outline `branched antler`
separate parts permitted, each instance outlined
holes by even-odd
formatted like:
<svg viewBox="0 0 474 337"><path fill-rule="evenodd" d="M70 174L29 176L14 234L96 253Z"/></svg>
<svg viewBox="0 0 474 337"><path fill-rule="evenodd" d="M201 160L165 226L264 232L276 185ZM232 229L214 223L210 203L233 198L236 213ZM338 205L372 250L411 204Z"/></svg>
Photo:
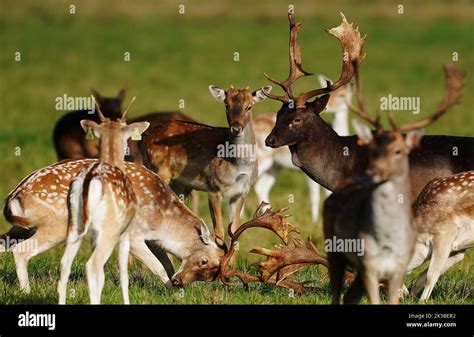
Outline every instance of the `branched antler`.
<svg viewBox="0 0 474 337"><path fill-rule="evenodd" d="M288 239L288 235L292 232L297 232L296 228L290 224L285 219L289 216L282 214L287 209L283 209L275 212L270 208L264 209L269 205L265 203L261 203L255 212L252 219L242 225L233 233L229 230L229 234L231 237L231 245L226 255L222 258L220 270L220 278L223 283L228 284L231 277L236 277L246 284L252 282L262 282L266 284L279 286L291 289L298 293L302 293L312 289L305 285L305 282L301 283L295 281L291 278L293 274L311 264L324 264L327 268L327 258L320 254L309 239L306 246L302 240L293 238L290 245L286 246ZM250 275L244 272L230 268L230 263L237 249L238 240L242 233L250 228L265 228L275 233L285 244L278 246L276 250L270 250L262 248L256 248L251 250L251 252L267 256L267 260L258 264L260 275Z"/></svg>
<svg viewBox="0 0 474 337"><path fill-rule="evenodd" d="M394 130L398 130L401 132L407 132L414 129L423 128L432 124L451 108L458 103L461 96L466 72L458 68L452 62L448 62L443 65L445 76L445 90L443 99L435 112L428 117L413 123L409 123L398 127L393 117L389 113L389 120Z"/></svg>
<svg viewBox="0 0 474 337"><path fill-rule="evenodd" d="M348 23L343 13L341 13L342 23L337 27L327 30L329 34L334 36L340 41L343 52L343 62L341 74L338 80L332 84L328 81L326 87L313 90L308 92L304 92L295 97L290 86L298 79L312 74L302 70L302 60L300 47L298 41L298 35L302 22L296 24L290 12L288 15L290 26L290 39L289 48L290 70L288 78L284 81L279 81L272 78L266 74L267 79L283 88L286 93L282 96L278 96L270 94L264 91L265 95L273 99L282 101L283 103L287 103L291 100L295 101L296 107L302 107L311 98L319 95L329 93L348 83L354 74L355 66L361 63L366 56L362 52L365 37L361 37L358 28Z"/></svg>
<svg viewBox="0 0 474 337"><path fill-rule="evenodd" d="M291 244L286 246L279 245L276 250L270 250L263 248L254 248L250 252L262 255L267 256L267 260L259 263L258 266L261 272L263 280L266 281L276 274L277 283L299 270L310 264L321 264L328 267L328 262L325 256L321 255L309 238L308 239L306 245L301 239L293 238ZM287 268L291 266L293 268Z"/></svg>

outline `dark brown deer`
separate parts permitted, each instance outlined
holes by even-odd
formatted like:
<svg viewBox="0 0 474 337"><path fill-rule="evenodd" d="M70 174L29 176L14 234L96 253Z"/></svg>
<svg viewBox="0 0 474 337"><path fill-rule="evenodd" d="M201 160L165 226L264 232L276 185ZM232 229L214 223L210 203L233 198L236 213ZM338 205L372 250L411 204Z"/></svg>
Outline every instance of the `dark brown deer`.
<svg viewBox="0 0 474 337"><path fill-rule="evenodd" d="M357 136L340 137L319 115L328 101L328 93L349 82L363 58L362 51L364 40L358 31L342 17L342 24L338 27L328 30L330 34L337 37L341 42L344 54L342 72L339 79L333 84L328 83L326 87L303 93L295 97L290 86L299 78L310 74L301 69L301 54L298 42L298 33L302 23L296 23L289 14L290 28L290 75L283 83L266 76L269 80L281 86L286 93L282 96L266 95L273 99L280 100L283 104L277 114L277 121L272 131L266 140L266 145L275 148L288 145L292 154L293 164L300 168L315 181L330 190L334 190L340 182L349 177L362 174L367 166L367 151L357 145ZM421 147L411 152L409 158L410 162L411 200L414 200L424 186L432 179L474 169L474 139L470 137L440 136L425 136L421 141ZM421 128L442 116L450 108L458 102L465 74L450 63L445 65L446 88L443 100L434 114L417 122L416 126ZM357 87L359 103L366 104L360 98L360 80ZM321 96L311 102L307 101L315 96ZM401 132L408 130L401 127Z"/></svg>
<svg viewBox="0 0 474 337"><path fill-rule="evenodd" d="M254 104L266 98L262 90L251 91L247 88L243 89L230 88L226 90L210 85L209 90L215 99L225 103L228 128L208 126L201 124L175 121L161 123L148 131L140 145L144 164L162 177L173 189L179 195L186 195L193 190L199 190L208 192L209 205L217 239L224 244L224 229L221 206L224 198L229 200L229 223L238 228L244 199L250 189L255 183L257 176L256 148L252 120L252 108ZM266 87L267 91L271 91L271 87Z"/></svg>

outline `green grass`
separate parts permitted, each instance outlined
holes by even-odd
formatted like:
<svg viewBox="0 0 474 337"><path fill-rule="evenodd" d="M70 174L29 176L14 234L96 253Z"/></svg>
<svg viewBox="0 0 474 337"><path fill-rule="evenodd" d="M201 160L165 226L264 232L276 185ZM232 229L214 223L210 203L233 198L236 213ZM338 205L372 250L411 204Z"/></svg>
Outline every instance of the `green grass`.
<svg viewBox="0 0 474 337"><path fill-rule="evenodd" d="M243 1L235 3L230 1L160 1L111 2L76 1L76 15L67 14L68 4L51 1L12 1L0 0L0 117L0 196L5 196L27 173L56 161L51 139L53 125L63 112L54 110L55 98L65 93L76 96L88 95L90 86L107 95L114 95L122 86L128 90L128 97L138 96L130 115L135 116L156 110L177 110L179 99L186 99L184 112L205 123L225 126L224 106L214 101L207 89L208 84L256 88L268 83L263 76L263 71L282 79L287 73L287 26L285 1ZM367 57L361 69L367 101L372 111L377 108L379 98L388 94L421 97L421 117L434 111L442 96L443 86L442 63L450 59L453 52L459 53L459 67L469 70L474 68L472 2L417 1L405 3L405 14L398 15L395 8L400 1L336 1L315 3L311 1L294 1L297 19L305 20L300 36L304 67L308 71L325 74L333 78L338 76L340 48L336 40L325 33L324 29L338 25L341 10L368 35L366 46ZM218 283L196 283L186 288L182 298L177 291L167 291L151 273L136 262L131 269L131 303L330 303L327 273L322 267L300 272L300 279L312 281L323 290L291 298L286 290L254 283L246 289L236 281L230 289ZM55 303L59 261L63 248L58 248L33 259L30 265L32 296L19 293L11 254L0 254L0 303ZM322 249L321 221L311 225L309 201L304 174L294 171L283 172L272 192L271 198L276 207L290 206L291 222ZM432 295L432 303L474 303L473 292L474 276L472 269L474 254L470 251L464 260L440 279ZM428 130L428 134L472 135L474 124L472 109L474 105L472 73L468 73L463 101ZM257 230L243 237L239 262L243 269L259 259L247 251L257 246L272 247L277 241L272 234ZM88 250L84 247L75 265L70 286L76 291L71 303L86 303L88 298L83 266ZM121 303L116 262L107 263L107 278L104 296L104 303ZM255 106L255 114L278 110L279 104L268 100ZM249 217L258 205L253 191L247 199L245 218ZM312 89L317 81L307 77L295 86L295 91ZM206 204L202 202L200 213L209 224L210 219ZM399 112L397 119L401 122L413 120L413 116ZM178 15L177 5L186 4L186 15ZM10 225L1 217L0 232L6 231ZM123 54L130 51L132 61L124 62ZM14 62L14 54L21 51L21 62ZM240 62L233 61L233 52L240 52ZM407 298L404 302L416 304L417 298ZM17 145L21 148L21 156L14 156ZM294 195L294 203L288 204L289 194ZM413 281L416 273L407 277L410 285Z"/></svg>

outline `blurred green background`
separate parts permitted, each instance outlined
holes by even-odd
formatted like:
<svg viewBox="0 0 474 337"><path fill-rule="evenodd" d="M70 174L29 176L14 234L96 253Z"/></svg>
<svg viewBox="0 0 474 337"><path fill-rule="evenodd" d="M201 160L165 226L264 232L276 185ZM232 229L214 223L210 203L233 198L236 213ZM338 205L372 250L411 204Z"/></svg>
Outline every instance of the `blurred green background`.
<svg viewBox="0 0 474 337"><path fill-rule="evenodd" d="M74 1L75 14L70 14L70 2L47 0L0 0L0 194L2 198L25 176L34 170L54 162L56 158L51 139L54 123L64 112L55 110L55 98L64 94L71 96L89 96L91 86L106 96L114 96L122 87L127 89L128 97L138 96L130 115L135 116L153 111L179 110L179 99L185 100L183 112L206 124L225 126L224 106L213 99L207 89L208 85L250 87L254 89L268 83L262 74L266 72L277 78L285 78L288 71L288 25L286 15L289 1L208 0L204 1L98 1L90 0ZM367 55L361 70L368 105L374 113L381 96L419 96L421 100L421 115L415 117L403 112L396 113L397 120L403 122L420 118L434 111L442 97L444 84L441 65L458 53L458 67L468 70L464 95L460 104L427 130L427 134L443 134L472 136L474 127L472 70L474 63L474 1L294 1L295 19L305 21L300 34L304 69L316 74L321 73L336 79L340 70L340 47L338 41L323 31L340 23L340 10L368 36L365 47ZM315 267L302 276L314 279L325 291L294 299L281 290L254 284L255 292L228 294L225 288L217 284L190 286L193 295L182 298L168 294L151 274L134 265L146 286L139 282L131 288L132 301L167 303L327 303L329 299L326 271ZM308 193L304 174L294 171L283 172L272 192L271 198L276 207L290 206L291 220L305 236L310 234L318 247L322 248L321 221L311 225ZM472 251L462 263L441 279L433 293L435 303L474 303L472 267L474 257ZM41 291L37 302L56 302L55 286L50 285L51 276L56 278L62 247L37 258L31 263L32 285ZM19 293L10 253L0 256L0 273L5 274L0 286L0 304L35 301ZM241 263L253 262L257 259L246 252L250 247L271 245L277 242L271 234L256 230L243 236ZM267 100L255 106L254 114L278 111L279 103ZM314 76L299 80L294 90L309 90L319 85ZM104 301L120 302L119 289L108 283ZM258 204L253 192L247 197L245 218L249 217ZM79 300L87 301L87 291L78 277ZM200 213L209 224L210 219L206 201L202 202ZM0 231L10 227L1 216ZM15 62L15 52L21 52L21 62ZM17 145L21 148L21 156L14 156ZM108 263L108 268L116 274L115 264ZM179 14L179 5L184 5L185 14ZM294 195L294 203L288 204L289 194ZM239 52L239 62L234 61L234 52ZM130 55L129 63L123 59L127 51ZM156 289L160 289L162 297L156 298ZM213 295L199 296L211 289ZM399 14L399 5L403 5L403 14ZM83 276L80 267L75 271Z"/></svg>

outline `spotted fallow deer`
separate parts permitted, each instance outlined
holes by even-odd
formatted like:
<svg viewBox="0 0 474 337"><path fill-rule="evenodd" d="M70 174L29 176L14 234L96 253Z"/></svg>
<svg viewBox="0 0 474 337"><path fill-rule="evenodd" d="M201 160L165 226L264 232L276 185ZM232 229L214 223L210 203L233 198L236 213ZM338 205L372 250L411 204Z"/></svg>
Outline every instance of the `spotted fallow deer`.
<svg viewBox="0 0 474 337"><path fill-rule="evenodd" d="M258 178L255 187L255 191L260 202L270 202L270 192L280 172L283 168L287 169L298 170L298 167L294 166L291 160L291 151L287 148L272 148L265 146L265 139L270 133L276 122L276 114L262 114L253 119L257 147L258 171ZM349 83L331 92L326 108L326 112L334 115L331 124L332 128L338 135L343 136L349 135L348 117L348 107L347 103L352 99L352 85ZM309 177L307 177L307 182L310 198L312 222L316 222L319 218L320 198L320 192L321 186ZM324 75L319 75L318 79L323 86L328 79ZM327 196L331 193L323 188Z"/></svg>
<svg viewBox="0 0 474 337"><path fill-rule="evenodd" d="M240 214L245 196L256 181L257 175L257 164L255 139L252 120L252 106L267 97L263 94L263 89L252 92L248 89L237 89L232 87L226 90L211 85L209 89L215 100L225 103L228 128L211 126L195 123L188 123L176 121L162 123L149 130L140 144L141 152L144 164L162 177L173 189L179 195L186 195L193 190L208 191L209 206L214 227L214 233L220 245L224 244L224 227L222 222L221 207L224 198L229 200L229 221L235 229L240 224ZM267 91L271 91L271 87L266 87Z"/></svg>
<svg viewBox="0 0 474 337"><path fill-rule="evenodd" d="M327 31L341 41L343 52L343 66L340 78L332 84L328 82L327 86L294 96L290 85L298 79L311 74L303 70L301 64L301 53L298 41L298 33L301 27L301 23L296 24L290 14L290 76L283 82L267 77L271 81L282 87L286 93L282 96L268 95L268 97L281 101L283 105L278 112L275 126L266 140L266 145L273 148L288 146L292 155L292 163L300 168L312 179L324 187L332 191L346 178L362 174L367 166L368 152L357 144L357 136L339 136L319 115L328 101L327 94L348 83L354 73L354 67L364 59L360 55L364 42L359 33L343 16L341 25ZM424 186L432 179L474 169L474 137L438 136L424 136L421 142L421 146L410 153L411 198L413 202ZM444 98L435 114L418 122L420 128L439 118L459 100L465 74L449 62L445 65L446 87ZM316 96L321 96L311 102L307 101Z"/></svg>
<svg viewBox="0 0 474 337"><path fill-rule="evenodd" d="M126 124L126 115L135 98L134 97L120 119L114 120L104 117L98 104L96 108L100 119L100 125L91 120L82 120L80 123L85 132L91 132L99 141L99 162L81 170L71 182L68 197L68 209L69 213L68 232L66 248L61 261L60 279L58 284L59 304L66 304L67 285L73 261L79 249L86 234L91 234L93 251L86 265L87 277L91 304L100 304L101 296L105 278L103 268L113 251L114 247L119 243L119 258L120 280L123 295L124 303L129 305L128 284L128 268L127 264L130 242L128 228L135 215L137 206L136 197L129 179L124 172L124 159L128 139L135 134L139 136L150 126L148 122Z"/></svg>
<svg viewBox="0 0 474 337"><path fill-rule="evenodd" d="M425 288L419 300L424 301L428 299L439 277L455 264L463 260L466 250L474 246L474 171L469 171L443 178L434 179L425 186L413 205L414 217L414 225L418 233L413 256L408 268L408 273L430 259L429 267L425 270L416 282L412 292L416 294L423 287Z"/></svg>
<svg viewBox="0 0 474 337"><path fill-rule="evenodd" d="M217 277L220 261L225 252L216 244L206 225L190 210L158 175L140 165L125 162L124 172L130 180L137 199L137 210L130 227L130 253L152 271L168 288L173 284L187 284L194 281L209 281ZM0 250L13 251L17 273L21 289L26 292L30 292L30 285L27 267L30 259L57 246L66 241L68 226L68 215L67 198L71 181L82 170L98 163L97 159L78 159L59 162L33 172L19 183L8 195L5 200L3 210L4 218L14 226L1 237L15 239L17 244L7 247L0 247ZM181 260L181 268L175 273L167 256L162 250L172 254Z"/></svg>

